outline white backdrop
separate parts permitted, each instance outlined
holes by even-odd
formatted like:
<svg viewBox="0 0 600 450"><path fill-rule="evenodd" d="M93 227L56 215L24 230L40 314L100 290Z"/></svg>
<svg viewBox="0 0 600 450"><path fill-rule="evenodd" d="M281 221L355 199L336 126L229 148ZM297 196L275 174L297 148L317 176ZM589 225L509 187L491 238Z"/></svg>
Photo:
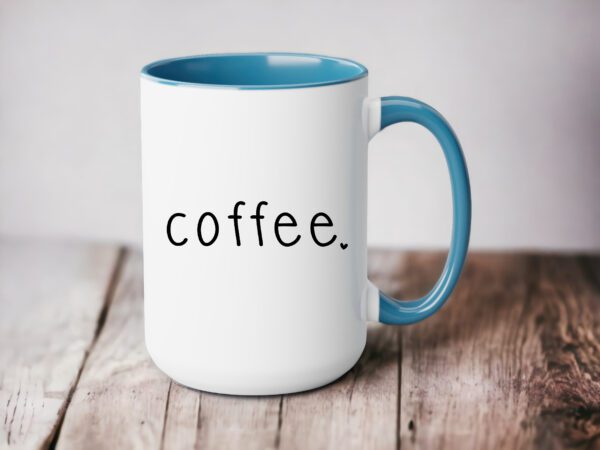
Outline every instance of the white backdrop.
<svg viewBox="0 0 600 450"><path fill-rule="evenodd" d="M140 243L141 236L141 200L138 101L138 71L144 63L169 56L230 51L286 51L323 53L355 59L369 66L372 96L399 94L417 97L438 108L453 125L462 142L471 173L473 196L473 247L485 248L600 249L600 2L571 0L414 2L320 1L178 1L106 0L97 2L4 0L0 4L0 234L55 236ZM449 185L442 156L432 137L416 126L404 125L388 129L371 142L369 241L372 246L440 247L447 246L451 212Z"/></svg>

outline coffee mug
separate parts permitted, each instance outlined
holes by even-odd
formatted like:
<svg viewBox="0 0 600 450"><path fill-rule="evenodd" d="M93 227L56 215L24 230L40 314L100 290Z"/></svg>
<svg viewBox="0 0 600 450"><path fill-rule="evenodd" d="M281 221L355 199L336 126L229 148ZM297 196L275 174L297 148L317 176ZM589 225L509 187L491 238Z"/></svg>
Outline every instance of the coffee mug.
<svg viewBox="0 0 600 450"><path fill-rule="evenodd" d="M460 144L447 122L430 106L408 97L368 98L368 70L361 64L346 59L307 54L277 53L204 55L163 60L144 66L141 75L143 230L146 347L155 364L176 382L200 390L237 395L264 395L297 392L325 385L351 369L364 350L368 321L408 325L433 315L449 297L457 282L467 253L471 214L469 178ZM378 290L367 278L367 148L369 140L387 126L402 122L416 122L431 131L442 147L450 174L453 203L452 239L446 264L434 288L420 300L398 301Z"/></svg>

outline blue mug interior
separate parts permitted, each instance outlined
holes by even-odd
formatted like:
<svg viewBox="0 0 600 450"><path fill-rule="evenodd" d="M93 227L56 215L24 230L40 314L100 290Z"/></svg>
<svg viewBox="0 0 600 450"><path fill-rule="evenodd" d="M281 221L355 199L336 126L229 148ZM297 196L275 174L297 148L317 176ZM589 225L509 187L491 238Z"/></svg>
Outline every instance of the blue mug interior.
<svg viewBox="0 0 600 450"><path fill-rule="evenodd" d="M310 87L344 83L367 76L367 69L359 63L346 59L310 54L284 53L241 53L232 54L202 55L162 60L149 64L142 69L142 76L164 84L177 85L192 85L246 89L276 89Z"/></svg>

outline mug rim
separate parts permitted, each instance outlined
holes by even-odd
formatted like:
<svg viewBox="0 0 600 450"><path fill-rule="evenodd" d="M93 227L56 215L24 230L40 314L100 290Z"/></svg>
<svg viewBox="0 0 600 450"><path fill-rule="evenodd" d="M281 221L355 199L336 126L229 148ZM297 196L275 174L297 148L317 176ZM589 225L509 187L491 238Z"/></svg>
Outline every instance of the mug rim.
<svg viewBox="0 0 600 450"><path fill-rule="evenodd" d="M141 70L141 77L162 84L173 86L191 86L209 88L223 88L241 90L258 90L293 89L335 85L351 82L368 76L368 70L364 65L349 59L309 53L277 52L242 52L240 53L221 53L186 56L158 60L144 66ZM243 81L245 75L248 82Z"/></svg>

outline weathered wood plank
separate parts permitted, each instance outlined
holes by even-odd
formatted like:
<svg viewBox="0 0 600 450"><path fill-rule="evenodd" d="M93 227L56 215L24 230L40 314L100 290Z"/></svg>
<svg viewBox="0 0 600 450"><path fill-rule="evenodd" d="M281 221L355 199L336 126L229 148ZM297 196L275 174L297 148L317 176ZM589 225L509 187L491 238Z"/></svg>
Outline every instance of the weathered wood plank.
<svg viewBox="0 0 600 450"><path fill-rule="evenodd" d="M323 388L300 394L284 396L281 414L280 449L362 449L367 448L396 449L397 443L398 400L399 372L399 328L377 325L370 325L366 349L357 365L341 379ZM384 288L392 289L405 268L402 258L396 258L385 252L372 252L369 259L370 278Z"/></svg>
<svg viewBox="0 0 600 450"><path fill-rule="evenodd" d="M269 449L276 448L279 418L280 396L262 398L227 396L194 391L173 383L170 393L163 439L163 449L183 449L195 447L205 449Z"/></svg>
<svg viewBox="0 0 600 450"><path fill-rule="evenodd" d="M570 257L497 255L470 255L464 276L449 305L429 321L402 329L401 443L403 448L508 448L596 448L600 429L600 293L579 259ZM414 267L411 280L401 294L411 296L423 292L435 278L443 260L441 255L412 255L410 265Z"/></svg>
<svg viewBox="0 0 600 450"><path fill-rule="evenodd" d="M162 442L162 448L167 449L190 449L195 447L197 443L197 432L199 425L200 397L201 393L179 385L171 381L169 392L163 431Z"/></svg>
<svg viewBox="0 0 600 450"><path fill-rule="evenodd" d="M506 385L526 365L537 341L532 342L520 321L527 303L529 270L526 258L479 258L471 256L460 283L448 305L435 316L424 322L403 329L403 348L400 433L403 448L499 448L506 433L519 428L518 424L524 417L527 399L513 394L511 387ZM432 255L415 255L411 258L412 276L401 295L412 297L421 293L434 282L435 274L431 268L440 266L443 258ZM514 353L518 345L523 352Z"/></svg>
<svg viewBox="0 0 600 450"><path fill-rule="evenodd" d="M197 443L200 448L205 449L267 449L276 448L278 436L280 401L280 396L262 397L239 397L202 393L200 400L200 417Z"/></svg>
<svg viewBox="0 0 600 450"><path fill-rule="evenodd" d="M543 363L535 369L529 381L529 401L539 409L538 415L524 424L535 431L535 443L538 448L600 448L600 277L580 258L569 258L551 257L540 260L540 281L530 300L541 305L535 319L540 328L539 338L543 356Z"/></svg>
<svg viewBox="0 0 600 450"><path fill-rule="evenodd" d="M92 344L102 316L107 291L118 260L119 250L113 246L94 246L66 243L51 243L32 240L23 241L0 241L0 422L0 448L42 448L49 445L62 419L68 398L75 384L88 350Z"/></svg>
<svg viewBox="0 0 600 450"><path fill-rule="evenodd" d="M143 334L143 293L142 262L139 253L127 253L103 329L87 360L67 411L57 444L58 449L145 449L160 448L170 382L167 376L161 373L150 360L145 350Z"/></svg>
<svg viewBox="0 0 600 450"><path fill-rule="evenodd" d="M64 421L58 442L58 448L274 448L396 448L400 443L403 448L590 448L598 445L600 426L600 258L471 254L464 277L451 301L438 315L420 324L403 328L371 326L367 348L358 365L335 383L318 390L289 396L258 398L230 397L197 392L171 382L151 364L143 344L141 257L135 253L128 258L104 326L88 358ZM443 264L443 254L376 252L370 258L371 278L388 292L403 298L419 296L433 284Z"/></svg>

